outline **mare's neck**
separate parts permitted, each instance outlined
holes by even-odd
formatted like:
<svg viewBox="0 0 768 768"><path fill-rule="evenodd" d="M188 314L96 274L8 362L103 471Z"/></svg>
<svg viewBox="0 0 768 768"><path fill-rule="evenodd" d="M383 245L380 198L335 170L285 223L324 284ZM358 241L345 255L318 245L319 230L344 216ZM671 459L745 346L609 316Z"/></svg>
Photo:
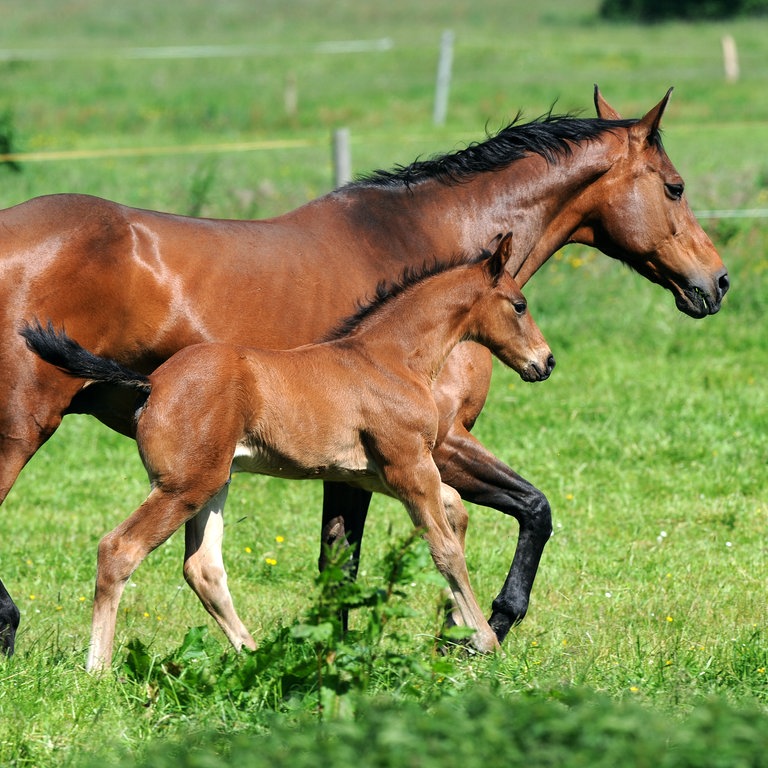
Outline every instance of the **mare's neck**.
<svg viewBox="0 0 768 768"><path fill-rule="evenodd" d="M390 256L396 256L405 264L416 260L449 260L461 252L473 257L483 249L493 250L500 235L512 231L516 251L507 268L522 286L552 254L569 242L588 242L577 235L592 211L587 191L610 167L609 151L615 153L617 137L601 142L588 142L574 147L572 155L550 165L542 156L531 155L510 164L506 169L478 174L462 183L444 184L431 179L410 187L379 188L375 186L359 188L352 193L357 196L351 207L354 219L365 222L367 240L372 232Z"/></svg>

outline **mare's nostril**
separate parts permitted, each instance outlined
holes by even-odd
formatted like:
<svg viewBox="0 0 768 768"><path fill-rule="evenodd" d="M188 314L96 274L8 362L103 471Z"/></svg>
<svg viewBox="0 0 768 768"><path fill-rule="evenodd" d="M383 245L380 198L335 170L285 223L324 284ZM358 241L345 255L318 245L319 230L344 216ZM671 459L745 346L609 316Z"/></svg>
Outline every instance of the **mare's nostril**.
<svg viewBox="0 0 768 768"><path fill-rule="evenodd" d="M729 289L730 285L729 275L728 275L727 271L721 274L718 279L718 298L721 299Z"/></svg>
<svg viewBox="0 0 768 768"><path fill-rule="evenodd" d="M550 354L547 360L547 369L548 373L551 373L554 368L556 364L555 357L551 354Z"/></svg>

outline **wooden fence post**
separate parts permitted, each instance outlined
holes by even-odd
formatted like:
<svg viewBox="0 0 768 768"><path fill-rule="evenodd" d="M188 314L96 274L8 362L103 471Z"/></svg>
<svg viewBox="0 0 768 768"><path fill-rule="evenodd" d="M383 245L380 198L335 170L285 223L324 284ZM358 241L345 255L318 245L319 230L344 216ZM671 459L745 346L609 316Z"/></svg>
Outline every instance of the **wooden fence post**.
<svg viewBox="0 0 768 768"><path fill-rule="evenodd" d="M439 60L438 65L436 89L433 117L433 124L438 125L443 125L446 119L451 76L453 52L454 32L446 29L442 34Z"/></svg>
<svg viewBox="0 0 768 768"><path fill-rule="evenodd" d="M739 78L739 66L737 48L734 38L730 35L724 35L722 38L722 47L726 82L736 82Z"/></svg>
<svg viewBox="0 0 768 768"><path fill-rule="evenodd" d="M350 138L350 133L348 128L341 128L334 131L333 138L334 187L337 188L347 183L352 180L351 163Z"/></svg>

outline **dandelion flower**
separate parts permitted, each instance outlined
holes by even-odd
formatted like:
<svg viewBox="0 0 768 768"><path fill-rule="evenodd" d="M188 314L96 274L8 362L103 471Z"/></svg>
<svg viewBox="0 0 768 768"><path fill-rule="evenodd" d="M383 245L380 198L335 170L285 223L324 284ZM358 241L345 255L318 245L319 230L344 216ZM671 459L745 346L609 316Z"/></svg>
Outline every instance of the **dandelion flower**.
<svg viewBox="0 0 768 768"><path fill-rule="evenodd" d="M276 559L272 558L265 558L265 563L270 566L275 566L277 563Z"/></svg>
<svg viewBox="0 0 768 768"><path fill-rule="evenodd" d="M278 543L283 543L285 539L284 538L282 535L278 535L275 537L275 541Z"/></svg>
<svg viewBox="0 0 768 768"><path fill-rule="evenodd" d="M248 546L247 545L244 549L244 551L248 554L250 554L252 551L252 549Z"/></svg>

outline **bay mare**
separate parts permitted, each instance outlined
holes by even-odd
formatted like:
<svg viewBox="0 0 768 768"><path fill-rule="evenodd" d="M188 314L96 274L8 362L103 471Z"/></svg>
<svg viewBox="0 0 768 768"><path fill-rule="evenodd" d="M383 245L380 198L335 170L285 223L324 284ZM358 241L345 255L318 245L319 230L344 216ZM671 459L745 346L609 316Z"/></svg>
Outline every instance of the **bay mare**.
<svg viewBox="0 0 768 768"><path fill-rule="evenodd" d="M0 294L0 455L0 499L4 499L26 462L57 428L66 413L89 413L126 435L133 432L129 398L104 385L87 387L27 354L17 330L23 319L48 317L87 347L142 372L150 372L180 348L202 341L223 341L279 349L319 340L382 280L393 280L411 263L448 261L455 253L476 253L497 243L500 233L515 231L516 255L508 268L522 286L553 253L569 242L593 246L671 292L679 309L695 319L717 312L728 285L727 270L690 210L681 178L662 147L658 128L670 93L638 120L622 120L595 88L596 119L549 115L526 124L514 123L484 141L443 156L356 181L275 219L255 221L203 220L137 209L83 195L54 195L34 199L0 212L0 269L4 277ZM468 342L454 348L434 385L440 420L433 456L443 479L465 499L515 517L520 527L511 571L494 602L490 623L500 640L525 615L542 551L551 531L550 507L544 495L493 455L469 433L484 404L491 377L491 356L482 346ZM342 483L325 484L322 541L344 539L359 545L371 493ZM224 521L213 510L200 548L219 548ZM0 625L12 634L12 613L0 613Z"/></svg>
<svg viewBox="0 0 768 768"><path fill-rule="evenodd" d="M418 280L406 282L357 315L338 339L283 352L216 343L198 344L179 351L148 377L91 354L51 326L29 325L21 331L32 351L71 374L126 389L135 396L136 442L152 488L146 501L124 522L100 541L88 669L104 668L111 662L118 604L126 582L145 556L189 520L198 536L188 529L184 573L189 583L236 648L257 646L235 611L224 576L223 562L200 564L197 537L204 534L203 510L222 513L232 470L252 472L285 478L341 481L400 499L427 541L435 564L448 583L463 624L476 630L469 642L482 653L498 648L498 639L485 619L471 589L464 556L464 536L469 518L458 493L443 483L432 456L439 422L432 386L446 358L458 343L470 340L483 345L528 381L546 380L554 366L554 357L527 309L525 299L505 267L511 253L510 236L505 236L494 254L481 261L431 273Z"/></svg>

